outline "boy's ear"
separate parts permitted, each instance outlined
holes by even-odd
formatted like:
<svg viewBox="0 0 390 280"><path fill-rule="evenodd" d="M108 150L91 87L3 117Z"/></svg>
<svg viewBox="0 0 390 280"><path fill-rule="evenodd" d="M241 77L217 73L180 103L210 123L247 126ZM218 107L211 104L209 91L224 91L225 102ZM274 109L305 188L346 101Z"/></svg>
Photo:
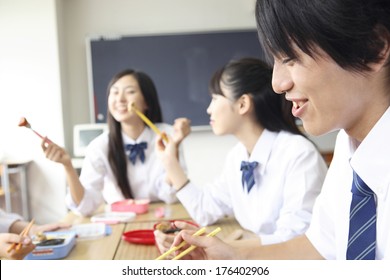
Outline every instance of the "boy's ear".
<svg viewBox="0 0 390 280"><path fill-rule="evenodd" d="M248 94L243 94L240 98L238 103L239 107L239 112L240 114L244 114L248 112L251 108L252 107L252 103L251 96Z"/></svg>
<svg viewBox="0 0 390 280"><path fill-rule="evenodd" d="M375 27L376 32L380 33L379 39L383 42L383 46L381 52L379 53L379 57L381 57L380 61L372 63L369 64L369 67L375 72L379 71L381 69L385 66L390 62L390 33L382 26L379 26Z"/></svg>

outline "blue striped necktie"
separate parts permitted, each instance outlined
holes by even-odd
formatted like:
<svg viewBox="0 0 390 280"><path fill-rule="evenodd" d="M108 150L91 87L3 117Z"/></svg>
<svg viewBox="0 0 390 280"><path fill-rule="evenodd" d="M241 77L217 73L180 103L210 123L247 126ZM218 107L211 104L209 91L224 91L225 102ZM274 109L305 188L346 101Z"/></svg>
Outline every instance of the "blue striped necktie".
<svg viewBox="0 0 390 280"><path fill-rule="evenodd" d="M136 161L136 160L138 156L143 164L145 160L145 155L144 151L147 147L147 142L142 142L138 144L127 144L125 147L126 151L129 151L129 159L132 163L134 165Z"/></svg>
<svg viewBox="0 0 390 280"><path fill-rule="evenodd" d="M255 161L253 162L242 161L240 170L242 171L242 185L244 189L245 187L245 183L246 183L248 194L250 191L255 184L254 175L254 170L257 166L258 164L259 163Z"/></svg>
<svg viewBox="0 0 390 280"><path fill-rule="evenodd" d="M350 221L347 254L347 260L375 260L376 238L376 205L374 193L358 175L353 171L352 195L352 199L350 211Z"/></svg>

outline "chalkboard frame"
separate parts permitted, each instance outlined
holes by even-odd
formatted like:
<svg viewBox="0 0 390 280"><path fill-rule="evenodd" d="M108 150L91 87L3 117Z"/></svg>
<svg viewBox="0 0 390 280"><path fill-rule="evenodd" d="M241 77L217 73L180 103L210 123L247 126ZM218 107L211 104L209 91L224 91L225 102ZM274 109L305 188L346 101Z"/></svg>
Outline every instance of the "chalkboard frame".
<svg viewBox="0 0 390 280"><path fill-rule="evenodd" d="M106 95L107 85L112 76L126 68L136 69L144 72L151 76L156 85L162 109L164 122L171 123L178 117L186 117L191 119L193 126L204 127L209 125L209 118L206 111L210 101L208 90L208 83L213 73L231 59L235 59L248 56L253 57L264 58L264 54L258 40L256 29L239 30L158 34L118 36L109 36L87 37L87 59L91 122L101 123L106 122L107 100Z"/></svg>

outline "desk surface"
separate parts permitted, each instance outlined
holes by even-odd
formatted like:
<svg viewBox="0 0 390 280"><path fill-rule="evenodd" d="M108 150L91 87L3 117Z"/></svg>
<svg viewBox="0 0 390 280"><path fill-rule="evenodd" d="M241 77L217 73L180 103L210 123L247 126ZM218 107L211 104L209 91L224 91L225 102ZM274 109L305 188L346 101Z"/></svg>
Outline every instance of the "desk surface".
<svg viewBox="0 0 390 280"><path fill-rule="evenodd" d="M149 207L149 211L146 213L137 215L135 219L130 222L148 222L155 221L153 222L164 220L178 219L182 219L186 220L191 219L188 213L184 207L179 203L167 204L160 202L156 203L151 203ZM90 222L90 217L84 217L76 215L70 211L62 221L73 224L81 224ZM161 207L163 208L166 215L161 218L157 218L155 214L156 209ZM104 207L100 207L95 214L101 213L104 211Z"/></svg>
<svg viewBox="0 0 390 280"><path fill-rule="evenodd" d="M135 244L122 240L122 235L125 231L144 229L153 229L153 225L159 221L164 220L178 219L187 220L191 219L184 207L179 203L168 205L161 203L152 203L149 208L149 212L141 215L137 215L136 219L126 224L120 224L112 225L112 233L108 236L96 239L88 240L77 240L76 245L65 259L76 260L114 260L152 260L159 256L158 248L154 245L145 245ZM234 218L226 218L213 225L208 227L208 232L219 226L223 229L217 236L223 239L236 230L241 228ZM74 225L77 224L90 223L90 218L78 216L70 212L63 221ZM161 218L156 218L154 211L160 207L164 207L167 214L171 214Z"/></svg>
<svg viewBox="0 0 390 280"><path fill-rule="evenodd" d="M155 245L145 245L133 244L128 242L124 240L120 240L118 248L114 258L116 260L152 260L158 257L160 253ZM222 230L217 236L222 239L226 238L237 229L241 229L240 225L236 222L234 218L226 218L213 225L207 227L207 231L210 232L217 227L221 227ZM153 229L154 222L137 222L133 223L128 223L125 228L125 232L130 230L147 229Z"/></svg>

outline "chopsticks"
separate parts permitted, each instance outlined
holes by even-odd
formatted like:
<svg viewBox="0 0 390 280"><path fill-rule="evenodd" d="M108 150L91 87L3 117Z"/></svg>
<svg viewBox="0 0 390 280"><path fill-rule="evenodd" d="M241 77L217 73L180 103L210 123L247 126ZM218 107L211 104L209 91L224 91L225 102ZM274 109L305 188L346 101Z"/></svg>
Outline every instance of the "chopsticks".
<svg viewBox="0 0 390 280"><path fill-rule="evenodd" d="M191 245L191 246L172 259L173 260L178 260L187 254L195 249L196 247L195 245ZM221 231L221 228L219 227L217 228L208 234L207 233L207 237L211 237L214 236Z"/></svg>
<svg viewBox="0 0 390 280"><path fill-rule="evenodd" d="M167 136L160 131L143 113L137 109L134 103L131 103L128 107L128 111L134 110L135 113L151 128L154 132L162 137L164 141L168 142L168 140Z"/></svg>
<svg viewBox="0 0 390 280"><path fill-rule="evenodd" d="M154 260L161 260L163 259L175 251L183 247L186 243L187 242L183 241L177 246L173 247L157 258ZM207 230L205 229L207 228L203 227L193 234L193 236L198 236L202 234Z"/></svg>
<svg viewBox="0 0 390 280"><path fill-rule="evenodd" d="M32 219L29 224L25 227L19 235L19 236L23 236L23 237L27 236L34 222L34 219ZM12 243L7 250L7 253L11 252L11 250L15 249L17 251L21 249L22 243Z"/></svg>
<svg viewBox="0 0 390 280"><path fill-rule="evenodd" d="M163 259L175 251L179 250L181 248L185 245L186 245L186 241L182 241L179 245L174 247L170 249L166 252L154 260L161 260ZM191 246L175 257L173 260L177 260L181 258L196 248L196 246L192 245ZM217 233L221 231L221 228L219 227L206 235L209 237L215 236ZM205 232L207 228L203 227L193 234L193 236L199 236Z"/></svg>

